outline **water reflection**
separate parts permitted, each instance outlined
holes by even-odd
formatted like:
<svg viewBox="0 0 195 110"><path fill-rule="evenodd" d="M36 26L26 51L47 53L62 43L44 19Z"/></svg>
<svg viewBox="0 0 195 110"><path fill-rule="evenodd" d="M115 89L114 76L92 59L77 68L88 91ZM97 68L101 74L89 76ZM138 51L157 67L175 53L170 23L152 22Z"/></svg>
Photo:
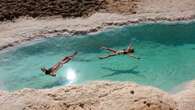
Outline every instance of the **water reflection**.
<svg viewBox="0 0 195 110"><path fill-rule="evenodd" d="M62 77L60 74L58 78L56 78L58 79L50 83L43 86L42 88L50 88L63 85L66 84L64 85L69 85L75 82L76 80L77 75L76 77L76 71L72 68L68 68L61 71L62 73Z"/></svg>
<svg viewBox="0 0 195 110"><path fill-rule="evenodd" d="M66 78L69 82L70 85L72 83L75 82L76 78L76 71L74 69L70 68L68 68L65 75Z"/></svg>

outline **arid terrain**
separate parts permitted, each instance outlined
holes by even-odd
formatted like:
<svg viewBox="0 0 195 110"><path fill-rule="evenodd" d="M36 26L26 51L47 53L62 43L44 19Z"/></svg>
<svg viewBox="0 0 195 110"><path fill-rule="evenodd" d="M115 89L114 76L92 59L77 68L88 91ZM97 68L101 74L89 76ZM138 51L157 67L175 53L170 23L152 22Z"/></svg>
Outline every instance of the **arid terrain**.
<svg viewBox="0 0 195 110"><path fill-rule="evenodd" d="M39 1L35 0L2 0L0 4L0 21L11 20L17 19L18 18L22 16L26 16L35 18L38 17L56 16L60 16L65 18L70 17L79 17L92 15L94 13L99 11L106 12L116 12L120 13L121 12L130 13L134 13L134 9L136 8L136 0L88 0L43 0Z"/></svg>
<svg viewBox="0 0 195 110"><path fill-rule="evenodd" d="M195 0L0 0L0 50L4 50L18 45L24 42L47 37L52 37L58 35L85 34L102 31L111 26L118 26L136 24L142 22L157 22L162 21L166 22L195 20ZM47 89L43 90L27 89L16 91L14 92L0 91L0 110L195 110L195 83L193 82L186 85L185 86L182 91L173 94L169 94L158 89L139 85L132 83L97 82L92 84L81 85Z"/></svg>
<svg viewBox="0 0 195 110"><path fill-rule="evenodd" d="M184 89L180 92L173 94L169 94L153 87L143 86L136 84L132 83L110 82L95 82L88 84L82 85L72 86L41 90L27 89L22 90L10 93L6 92L0 92L0 106L1 110L195 110L195 105L194 107L195 99L195 84L193 80L192 82L188 83Z"/></svg>
<svg viewBox="0 0 195 110"><path fill-rule="evenodd" d="M103 30L110 26L133 24L143 22L173 21L188 20L193 20L195 16L195 0L187 0L183 1L177 0L118 0L83 0L80 3L79 0L54 0L56 1L49 0L45 0L38 2L35 0L2 0L0 6L1 9L0 14L0 18L5 21L0 23L0 50L7 49L8 47L12 47L26 41L31 41L36 39L58 35L75 34L86 34L91 32L95 32ZM79 8L69 8L66 10L67 3L77 4L69 7L81 6L82 10ZM66 1L62 8L59 8L64 1ZM27 11L30 7L31 11ZM82 17L76 17L80 15ZM67 13L66 16L63 14Z"/></svg>

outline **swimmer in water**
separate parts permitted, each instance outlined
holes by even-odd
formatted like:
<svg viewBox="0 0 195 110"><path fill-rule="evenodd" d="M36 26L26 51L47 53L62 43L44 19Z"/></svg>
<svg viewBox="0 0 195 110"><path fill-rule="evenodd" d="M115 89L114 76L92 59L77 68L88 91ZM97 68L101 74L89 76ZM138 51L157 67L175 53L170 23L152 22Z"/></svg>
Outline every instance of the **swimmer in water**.
<svg viewBox="0 0 195 110"><path fill-rule="evenodd" d="M127 55L134 58L139 59L141 59L131 54L135 53L134 52L134 50L130 44L127 49L119 50L115 50L111 48L103 47L100 48L106 50L113 52L111 54L104 56L100 56L99 59L103 59L118 55Z"/></svg>
<svg viewBox="0 0 195 110"><path fill-rule="evenodd" d="M77 54L77 52L74 52L72 55L64 57L61 61L51 67L52 68L46 69L45 67L41 68L41 71L45 73L47 75L49 75L55 77L58 70L66 63L67 63L73 59Z"/></svg>

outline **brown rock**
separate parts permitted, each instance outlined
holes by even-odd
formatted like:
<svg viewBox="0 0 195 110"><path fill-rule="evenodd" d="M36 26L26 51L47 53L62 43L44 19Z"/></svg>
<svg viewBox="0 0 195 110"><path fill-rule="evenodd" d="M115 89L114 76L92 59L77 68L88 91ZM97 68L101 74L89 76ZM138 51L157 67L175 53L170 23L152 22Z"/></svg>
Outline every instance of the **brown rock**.
<svg viewBox="0 0 195 110"><path fill-rule="evenodd" d="M12 20L21 16L27 16L35 18L36 17L55 16L59 15L63 17L76 17L87 16L92 14L100 10L104 11L105 12L123 12L134 13L136 12L132 10L137 7L133 0L126 0L128 1L118 0L116 3L115 0L1 0L0 9L0 21L8 20Z"/></svg>

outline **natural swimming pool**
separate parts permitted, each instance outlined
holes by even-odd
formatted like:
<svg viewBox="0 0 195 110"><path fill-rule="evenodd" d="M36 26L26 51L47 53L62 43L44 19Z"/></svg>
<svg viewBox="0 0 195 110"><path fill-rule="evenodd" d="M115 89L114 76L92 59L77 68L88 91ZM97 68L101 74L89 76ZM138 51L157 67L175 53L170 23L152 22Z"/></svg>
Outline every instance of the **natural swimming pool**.
<svg viewBox="0 0 195 110"><path fill-rule="evenodd" d="M142 84L155 86L165 90L168 90L177 85L190 80L195 79L195 22L190 23L182 24L174 23L176 24L143 24L132 26L128 26L107 30L103 32L92 35L81 35L70 37L61 37L49 38L33 44L20 47L14 50L11 50L5 53L0 54L0 89L9 90L15 90L25 88L49 88L62 85L76 84L80 84L88 81L99 80L129 81L136 82ZM96 56L104 55L108 52L98 49L102 46L105 46L117 49L122 49L128 46L129 42L131 42L135 50L135 55L143 59L139 60L125 56L117 56L103 60L99 60ZM65 56L70 54L75 51L80 52L71 63L66 64L61 68L56 77L45 76L39 69L44 66L50 67Z"/></svg>

